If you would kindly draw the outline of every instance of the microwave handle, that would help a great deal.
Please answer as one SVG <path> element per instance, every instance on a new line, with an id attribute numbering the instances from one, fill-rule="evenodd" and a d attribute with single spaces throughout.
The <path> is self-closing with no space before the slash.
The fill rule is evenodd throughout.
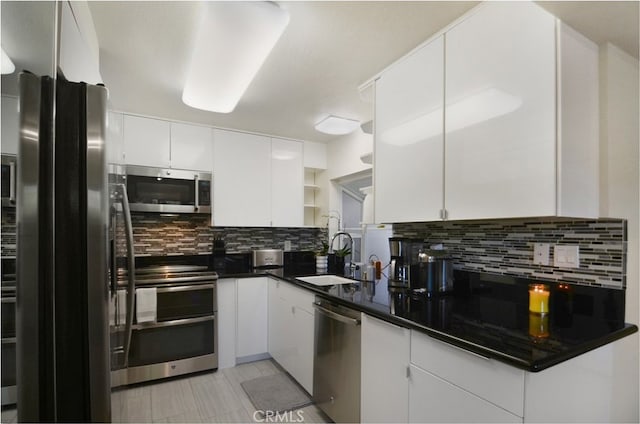
<path id="1" fill-rule="evenodd" d="M 11 204 L 15 204 L 16 200 L 16 165 L 15 161 L 11 161 L 9 164 L 10 172 L 10 188 L 9 200 Z"/>
<path id="2" fill-rule="evenodd" d="M 199 186 L 198 175 L 196 174 L 194 179 L 195 189 L 195 211 L 197 212 L 199 209 Z"/>

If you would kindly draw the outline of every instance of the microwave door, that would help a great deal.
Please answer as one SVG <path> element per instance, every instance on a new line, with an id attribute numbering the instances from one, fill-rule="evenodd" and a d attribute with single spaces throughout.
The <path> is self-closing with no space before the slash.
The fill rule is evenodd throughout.
<path id="1" fill-rule="evenodd" d="M 194 171 L 145 167 L 129 165 L 127 169 L 127 192 L 132 212 L 184 213 L 210 213 L 210 186 L 211 174 Z"/>

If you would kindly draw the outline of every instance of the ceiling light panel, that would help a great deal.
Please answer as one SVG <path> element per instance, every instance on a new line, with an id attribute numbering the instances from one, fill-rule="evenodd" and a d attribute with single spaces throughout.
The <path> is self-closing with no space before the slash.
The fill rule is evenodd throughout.
<path id="1" fill-rule="evenodd" d="M 192 107 L 209 111 L 223 113 L 231 113 L 289 23 L 289 13 L 272 2 L 223 2 L 211 1 L 204 4 L 204 11 L 194 48 L 190 66 L 183 92 L 182 99 L 184 103 Z"/>
<path id="2" fill-rule="evenodd" d="M 333 135 L 343 135 L 351 133 L 359 127 L 360 123 L 359 121 L 339 117 L 331 115 L 330 115 L 315 125 L 315 129 L 320 132 Z"/>

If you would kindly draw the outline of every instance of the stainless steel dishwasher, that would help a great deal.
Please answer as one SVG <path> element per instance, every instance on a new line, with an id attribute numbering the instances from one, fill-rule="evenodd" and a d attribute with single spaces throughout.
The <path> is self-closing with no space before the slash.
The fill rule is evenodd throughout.
<path id="1" fill-rule="evenodd" d="M 315 342 L 314 353 L 313 398 L 317 406 L 325 412 L 335 423 L 355 423 L 360 422 L 361 334 L 361 313 L 321 297 L 316 297 L 315 306 Z"/>

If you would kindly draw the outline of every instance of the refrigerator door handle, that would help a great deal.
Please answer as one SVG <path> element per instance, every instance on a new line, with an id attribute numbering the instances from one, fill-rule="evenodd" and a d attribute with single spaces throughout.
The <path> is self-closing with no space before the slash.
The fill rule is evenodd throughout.
<path id="1" fill-rule="evenodd" d="M 122 204 L 125 226 L 127 250 L 128 252 L 128 280 L 127 299 L 126 320 L 125 335 L 124 358 L 124 368 L 128 367 L 128 363 L 132 332 L 133 322 L 133 314 L 135 299 L 135 261 L 132 222 L 128 198 L 125 184 L 117 184 L 121 191 L 119 198 Z"/>
<path id="2" fill-rule="evenodd" d="M 117 256 L 116 251 L 117 247 L 116 240 L 116 219 L 117 211 L 113 205 L 110 209 L 110 236 L 110 261 L 111 259 L 110 268 L 110 291 L 111 297 L 117 296 Z M 117 198 L 117 195 L 114 197 Z"/>
<path id="3" fill-rule="evenodd" d="M 198 175 L 196 174 L 194 179 L 195 187 L 195 211 L 197 212 L 199 209 L 199 184 Z"/>
<path id="4" fill-rule="evenodd" d="M 12 205 L 15 204 L 16 200 L 16 165 L 15 161 L 11 161 L 9 164 L 10 170 L 10 188 L 9 201 Z"/>

